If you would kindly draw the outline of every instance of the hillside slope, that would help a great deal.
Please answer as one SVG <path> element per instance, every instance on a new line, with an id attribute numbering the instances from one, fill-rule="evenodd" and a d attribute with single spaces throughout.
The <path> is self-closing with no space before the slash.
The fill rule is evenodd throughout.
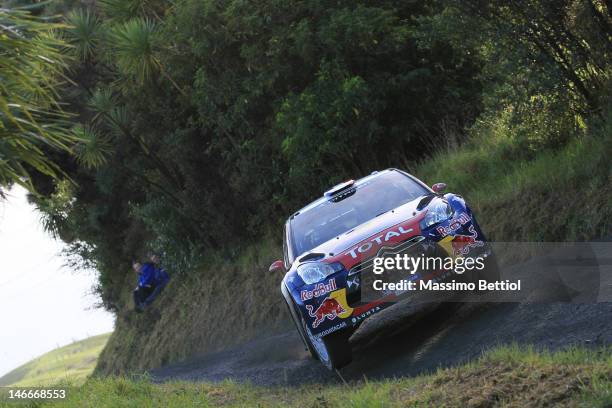
<path id="1" fill-rule="evenodd" d="M 51 351 L 17 368 L 0 378 L 0 386 L 35 386 L 50 385 L 62 380 L 68 379 L 77 383 L 83 381 L 93 370 L 99 355 L 112 333 L 108 333 L 85 339 Z"/>
<path id="2" fill-rule="evenodd" d="M 527 155 L 511 160 L 507 158 L 511 135 L 494 138 L 486 134 L 460 149 L 443 152 L 410 171 L 427 183 L 446 182 L 450 191 L 462 194 L 473 209 L 489 238 L 494 241 L 582 241 L 607 236 L 612 233 L 612 207 L 609 202 L 612 192 L 612 170 L 609 159 L 612 155 L 612 117 L 590 130 L 586 137 L 575 139 L 562 149 L 545 151 L 532 157 Z M 192 356 L 211 352 L 255 338 L 257 334 L 291 326 L 279 293 L 279 286 L 282 276 L 269 273 L 266 268 L 274 260 L 280 257 L 281 251 L 277 241 L 263 240 L 236 259 L 227 259 L 211 256 L 198 274 L 176 275 L 150 311 L 138 316 L 128 307 L 119 313 L 115 332 L 101 355 L 96 372 L 104 375 L 154 368 Z M 133 285 L 133 275 L 126 272 L 124 304 L 130 304 L 130 291 Z"/>

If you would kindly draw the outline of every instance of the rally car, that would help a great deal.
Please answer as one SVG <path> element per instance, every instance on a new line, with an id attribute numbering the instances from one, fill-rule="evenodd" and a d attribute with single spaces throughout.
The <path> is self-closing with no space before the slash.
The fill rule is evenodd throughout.
<path id="1" fill-rule="evenodd" d="M 326 191 L 323 196 L 290 216 L 285 225 L 283 244 L 283 259 L 275 261 L 270 267 L 270 271 L 286 272 L 281 284 L 281 292 L 306 348 L 330 370 L 349 364 L 352 358 L 349 337 L 362 322 L 395 302 L 408 292 L 373 290 L 373 281 L 381 276 L 373 273 L 374 258 L 408 253 L 413 256 L 445 257 L 466 257 L 478 255 L 487 260 L 487 267 L 478 272 L 477 279 L 498 280 L 499 273 L 488 244 L 470 209 L 460 195 L 444 194 L 445 184 L 437 183 L 430 188 L 412 175 L 398 169 L 387 169 L 356 180 L 349 180 Z M 444 280 L 449 278 L 447 269 L 423 272 L 413 271 L 406 278 L 412 281 Z"/>

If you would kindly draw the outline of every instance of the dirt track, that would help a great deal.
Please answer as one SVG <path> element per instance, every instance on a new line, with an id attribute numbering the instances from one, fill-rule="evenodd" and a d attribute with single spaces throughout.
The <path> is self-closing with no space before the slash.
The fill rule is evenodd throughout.
<path id="1" fill-rule="evenodd" d="M 374 379 L 410 376 L 465 362 L 477 357 L 484 351 L 498 344 L 531 344 L 539 348 L 559 349 L 570 345 L 599 346 L 612 344 L 612 303 L 559 303 L 559 299 L 551 298 L 545 303 L 443 303 L 416 305 L 406 302 L 398 304 L 364 323 L 351 339 L 353 350 L 353 363 L 339 371 L 345 380 Z M 157 369 L 151 372 L 155 382 L 175 379 L 197 381 L 219 381 L 227 378 L 264 385 L 294 385 L 319 382 L 342 381 L 338 375 L 323 368 L 321 364 L 310 358 L 295 330 L 266 336 L 228 350 Z M 612 268 L 608 265 L 599 268 L 601 276 L 600 299 L 609 299 L 612 288 Z M 503 278 L 519 277 L 530 269 L 524 267 L 503 270 Z"/>

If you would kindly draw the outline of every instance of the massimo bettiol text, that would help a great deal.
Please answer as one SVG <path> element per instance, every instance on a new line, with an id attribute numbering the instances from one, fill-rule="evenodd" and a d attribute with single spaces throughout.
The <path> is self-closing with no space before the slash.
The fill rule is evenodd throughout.
<path id="1" fill-rule="evenodd" d="M 424 255 L 418 256 L 410 256 L 406 254 L 398 254 L 394 256 L 374 257 L 372 271 L 375 275 L 379 275 L 382 279 L 375 279 L 372 284 L 375 291 L 401 291 L 420 290 L 443 291 L 472 291 L 476 290 L 485 291 L 521 291 L 521 281 L 500 280 L 491 282 L 483 279 L 469 282 L 451 279 L 452 274 L 462 275 L 466 273 L 477 272 L 484 270 L 486 266 L 484 257 L 429 257 Z M 381 277 L 390 271 L 396 276 L 400 273 L 408 278 L 393 282 L 387 282 Z M 434 272 L 438 273 L 432 279 L 425 279 L 429 274 Z"/>

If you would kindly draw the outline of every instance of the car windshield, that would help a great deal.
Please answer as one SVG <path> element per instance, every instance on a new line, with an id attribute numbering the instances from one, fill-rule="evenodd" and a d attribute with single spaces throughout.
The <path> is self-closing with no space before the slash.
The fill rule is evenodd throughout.
<path id="1" fill-rule="evenodd" d="M 389 171 L 357 185 L 355 193 L 339 201 L 328 200 L 295 216 L 291 222 L 292 237 L 294 253 L 297 256 L 382 214 L 428 193 L 427 189 L 409 177 L 397 171 Z"/>

